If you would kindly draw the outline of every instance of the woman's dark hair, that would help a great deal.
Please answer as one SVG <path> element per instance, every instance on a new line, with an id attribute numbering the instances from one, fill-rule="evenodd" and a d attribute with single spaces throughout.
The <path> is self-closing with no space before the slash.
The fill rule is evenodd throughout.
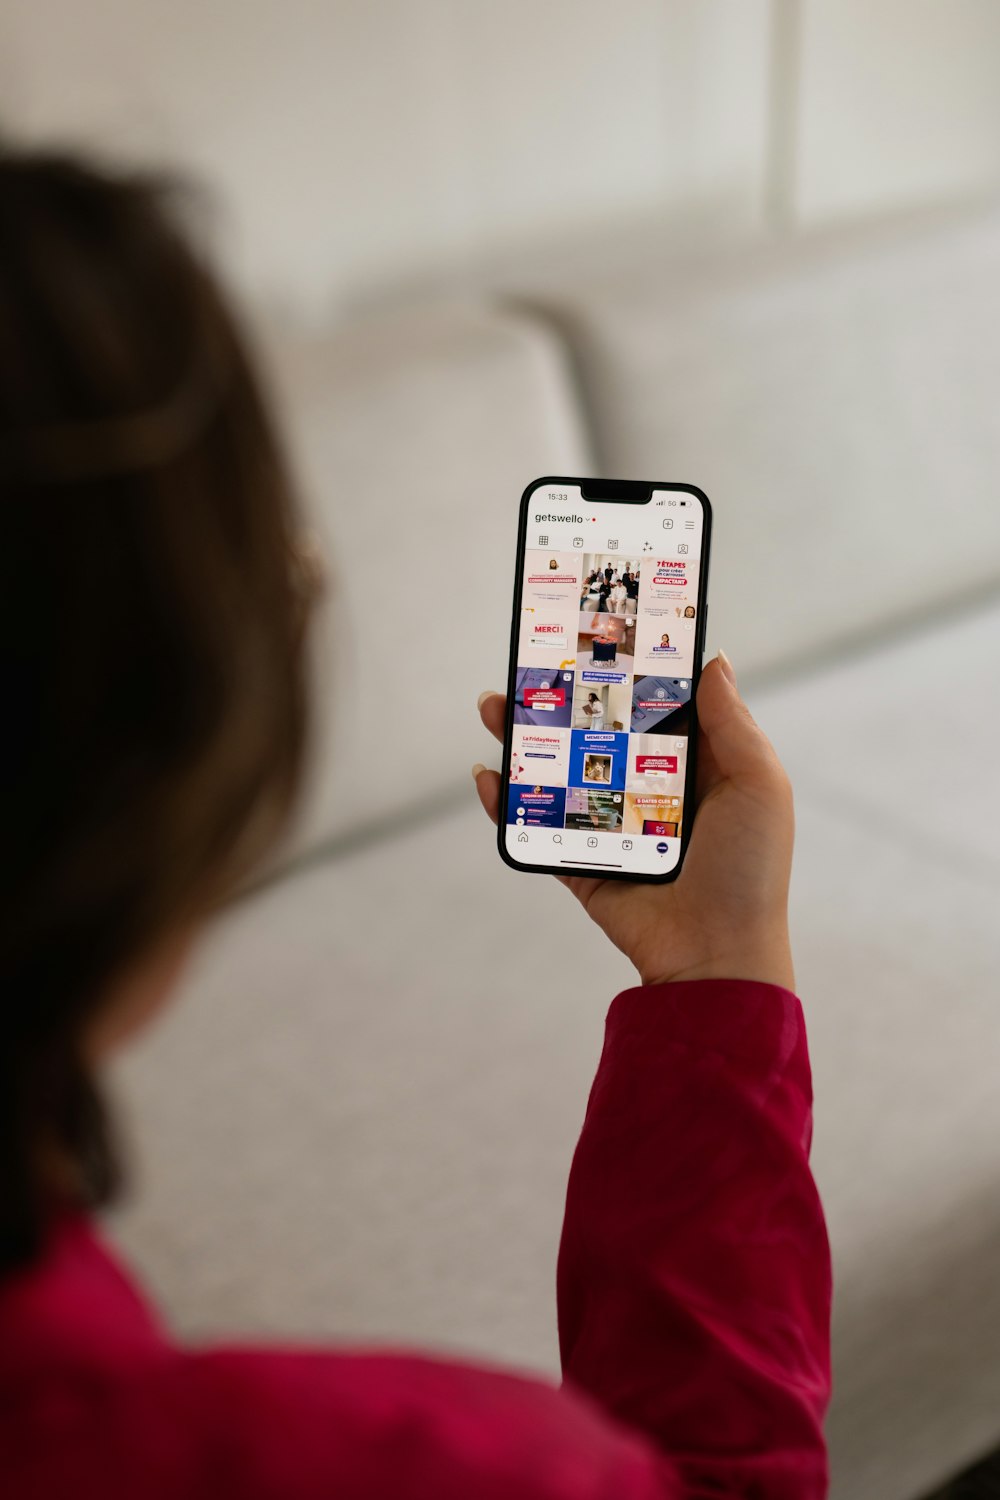
<path id="1" fill-rule="evenodd" d="M 81 1042 L 112 986 L 139 958 L 194 922 L 233 888 L 282 828 L 299 779 L 304 744 L 303 595 L 295 564 L 296 520 L 282 453 L 234 320 L 212 276 L 173 221 L 177 188 L 147 177 L 116 174 L 67 156 L 0 150 L 0 658 L 4 711 L 0 756 L 3 814 L 0 895 L 0 1270 L 37 1254 L 54 1198 L 51 1164 L 58 1161 L 76 1202 L 106 1202 L 119 1176 L 110 1134 Z"/>

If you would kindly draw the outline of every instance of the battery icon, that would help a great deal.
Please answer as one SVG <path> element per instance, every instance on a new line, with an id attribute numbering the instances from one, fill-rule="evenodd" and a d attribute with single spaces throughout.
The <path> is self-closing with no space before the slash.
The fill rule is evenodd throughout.
<path id="1" fill-rule="evenodd" d="M 679 506 L 686 506 L 689 502 L 685 499 L 681 499 L 679 502 Z"/>

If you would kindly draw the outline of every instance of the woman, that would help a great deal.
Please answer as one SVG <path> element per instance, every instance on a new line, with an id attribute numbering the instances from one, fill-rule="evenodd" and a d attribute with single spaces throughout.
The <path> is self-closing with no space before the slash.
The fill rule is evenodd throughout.
<path id="1" fill-rule="evenodd" d="M 583 713 L 589 730 L 599 730 L 603 728 L 604 710 L 603 702 L 594 691 L 590 691 L 583 706 Z"/>
<path id="2" fill-rule="evenodd" d="M 637 967 L 640 984 L 618 996 L 570 1179 L 557 1285 L 564 1386 L 406 1353 L 177 1345 L 97 1234 L 90 1215 L 116 1188 L 115 1150 L 97 1079 L 108 1057 L 164 1008 L 201 929 L 282 828 L 298 782 L 306 721 L 302 645 L 310 590 L 281 452 L 235 327 L 212 278 L 172 225 L 163 194 L 147 182 L 114 178 L 69 160 L 0 157 L 0 637 L 9 716 L 0 751 L 6 791 L 0 938 L 0 1478 L 3 1494 L 23 1500 L 321 1500 L 331 1496 L 498 1500 L 681 1500 L 708 1495 L 820 1500 L 827 1482 L 821 1423 L 828 1392 L 829 1269 L 822 1216 L 808 1169 L 809 1070 L 785 923 L 793 819 L 788 782 L 720 657 L 701 681 L 700 805 L 682 878 L 667 888 L 568 877 L 563 883 Z M 475 783 L 489 816 L 498 818 L 499 777 L 477 765 Z M 483 694 L 482 722 L 499 737 L 505 703 Z"/>

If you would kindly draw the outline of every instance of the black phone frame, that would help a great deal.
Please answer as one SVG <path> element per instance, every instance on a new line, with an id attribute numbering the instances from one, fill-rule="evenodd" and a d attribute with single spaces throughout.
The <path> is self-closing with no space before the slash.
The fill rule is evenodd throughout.
<path id="1" fill-rule="evenodd" d="M 708 612 L 707 598 L 713 514 L 711 503 L 702 488 L 687 482 L 654 482 L 545 476 L 531 482 L 523 492 L 520 505 L 510 643 L 497 842 L 501 858 L 510 868 L 527 873 L 575 875 L 582 878 L 624 880 L 636 883 L 667 884 L 677 879 L 683 867 L 694 818 L 688 810 L 694 806 L 698 739 L 696 696 L 702 670 Z M 582 500 L 627 504 L 649 504 L 654 490 L 689 493 L 697 498 L 704 511 L 689 726 L 680 857 L 673 868 L 661 874 L 619 871 L 590 871 L 570 867 L 562 871 L 549 864 L 530 864 L 515 859 L 505 846 L 514 719 L 514 706 L 529 502 L 538 488 L 561 485 L 579 487 Z"/>

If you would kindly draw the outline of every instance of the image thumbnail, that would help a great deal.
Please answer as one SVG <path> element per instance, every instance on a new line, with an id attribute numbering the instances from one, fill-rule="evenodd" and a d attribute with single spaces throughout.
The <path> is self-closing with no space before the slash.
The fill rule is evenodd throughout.
<path id="1" fill-rule="evenodd" d="M 623 681 L 610 683 L 577 681 L 573 691 L 572 714 L 572 728 L 578 730 L 628 732 L 632 706 L 631 679 L 627 678 Z"/>
<path id="2" fill-rule="evenodd" d="M 558 614 L 553 607 L 530 606 L 522 609 L 519 640 L 518 662 L 526 666 L 536 666 L 552 669 L 572 669 L 575 663 L 577 639 L 577 615 L 573 612 Z"/>
<path id="3" fill-rule="evenodd" d="M 686 734 L 689 728 L 690 714 L 691 680 L 687 678 L 676 678 L 653 676 L 637 676 L 633 683 L 631 695 L 631 729 L 633 734 L 671 734 L 677 736 Z"/>
<path id="4" fill-rule="evenodd" d="M 563 828 L 566 794 L 566 787 L 547 787 L 537 784 L 509 788 L 508 797 L 507 822 L 517 826 L 532 827 Z"/>
<path id="5" fill-rule="evenodd" d="M 658 735 L 631 734 L 628 745 L 626 785 L 629 790 L 657 795 L 683 793 L 687 759 L 687 738 Z"/>
<path id="6" fill-rule="evenodd" d="M 581 589 L 583 557 L 578 553 L 553 552 L 530 549 L 525 555 L 522 591 L 522 608 L 534 607 L 543 612 L 556 613 L 571 618 L 577 607 Z"/>
<path id="7" fill-rule="evenodd" d="M 682 618 L 676 620 L 665 618 L 652 619 L 644 614 L 639 619 L 634 655 L 634 669 L 637 674 L 646 671 L 659 673 L 668 671 L 677 677 L 689 674 L 693 670 L 695 637 L 695 620 Z"/>
<path id="8" fill-rule="evenodd" d="M 623 556 L 616 552 L 583 555 L 583 577 L 580 596 L 580 610 L 606 614 L 628 616 L 636 616 L 640 584 L 638 559 Z"/>
<path id="9" fill-rule="evenodd" d="M 629 735 L 622 732 L 574 729 L 572 733 L 569 761 L 569 784 L 576 787 L 599 784 L 619 790 L 625 787 L 629 747 Z"/>
<path id="10" fill-rule="evenodd" d="M 514 784 L 534 783 L 542 780 L 547 785 L 565 786 L 568 781 L 570 738 L 570 731 L 566 729 L 536 729 L 515 724 L 513 733 L 509 780 Z"/>
<path id="11" fill-rule="evenodd" d="M 640 611 L 659 617 L 660 610 L 672 614 L 677 606 L 693 605 L 697 595 L 700 564 L 686 555 L 686 543 L 679 543 L 685 549 L 684 553 L 676 552 L 670 558 L 654 557 L 644 562 L 640 593 Z"/>
<path id="12" fill-rule="evenodd" d="M 609 832 L 621 831 L 623 812 L 623 793 L 585 788 L 573 788 L 566 793 L 565 814 L 565 824 L 566 828 Z"/>
<path id="13" fill-rule="evenodd" d="M 542 727 L 569 728 L 571 719 L 574 673 L 570 670 L 555 670 L 518 666 L 515 678 L 514 724 Z"/>
<path id="14" fill-rule="evenodd" d="M 633 672 L 635 617 L 602 614 L 592 610 L 579 615 L 579 627 L 575 645 L 578 669 L 586 681 L 620 682 Z"/>
<path id="15" fill-rule="evenodd" d="M 680 834 L 683 814 L 683 799 L 681 795 L 660 795 L 643 793 L 625 792 L 624 832 L 663 837 L 674 837 Z"/>

